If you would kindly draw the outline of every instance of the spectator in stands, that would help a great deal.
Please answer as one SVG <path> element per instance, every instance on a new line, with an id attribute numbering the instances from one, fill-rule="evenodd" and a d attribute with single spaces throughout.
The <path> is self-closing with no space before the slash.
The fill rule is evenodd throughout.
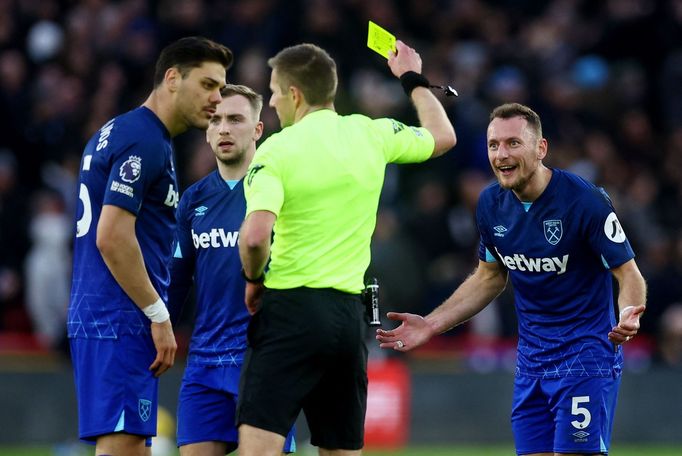
<path id="1" fill-rule="evenodd" d="M 17 163 L 11 150 L 0 150 L 0 329 L 11 330 L 21 329 L 15 327 L 22 319 L 23 308 L 21 303 L 22 281 L 22 263 L 28 249 L 26 210 L 27 205 L 25 196 L 17 181 Z"/>
<path id="2" fill-rule="evenodd" d="M 657 359 L 662 366 L 682 370 L 682 302 L 678 302 L 668 307 L 663 313 L 659 323 L 660 327 L 659 336 L 658 356 Z"/>
<path id="3" fill-rule="evenodd" d="M 11 149 L 15 179 L 23 184 L 19 199 L 27 199 L 43 186 L 41 172 L 47 158 L 59 164 L 70 154 L 79 155 L 86 140 L 108 119 L 141 103 L 148 92 L 155 54 L 174 37 L 196 30 L 231 47 L 239 57 L 232 80 L 266 91 L 265 57 L 283 47 L 302 41 L 328 45 L 339 66 L 339 111 L 367 110 L 360 105 L 370 100 L 378 118 L 392 114 L 380 109 L 410 113 L 409 101 L 390 95 L 400 89 L 383 67 L 382 58 L 363 48 L 368 18 L 398 35 L 409 35 L 425 42 L 423 56 L 433 81 L 454 83 L 461 94 L 456 102 L 445 102 L 450 119 L 457 125 L 461 152 L 432 163 L 435 176 L 449 185 L 454 175 L 474 169 L 488 171 L 484 136 L 490 104 L 502 97 L 524 98 L 537 107 L 561 163 L 549 164 L 573 170 L 606 189 L 620 208 L 629 186 L 643 171 L 660 184 L 660 191 L 646 206 L 666 236 L 674 238 L 682 228 L 682 108 L 680 102 L 682 8 L 679 1 L 592 2 L 588 0 L 533 2 L 427 2 L 288 0 L 214 2 L 194 0 L 176 10 L 168 7 L 172 1 L 76 1 L 0 1 L 0 148 Z M 8 245 L 8 232 L 0 230 L 0 267 L 5 273 L 5 290 L 13 290 L 12 309 L 21 308 L 22 262 L 27 250 L 26 204 L 13 207 L 10 228 L 24 238 Z M 398 224 L 405 227 L 412 169 L 405 167 L 388 172 Z M 190 135 L 176 142 L 178 180 L 187 184 L 193 142 Z M 60 45 L 37 49 L 52 52 L 52 58 L 33 60 L 37 37 L 54 35 Z M 264 110 L 265 137 L 277 128 L 277 119 L 272 110 Z M 617 132 L 626 125 L 633 125 L 634 145 Z M 637 237 L 631 214 L 623 212 L 621 223 Z M 648 170 L 632 165 L 637 162 L 652 162 L 651 154 L 663 154 Z M 415 250 L 427 248 L 431 240 L 415 239 Z M 427 268 L 440 269 L 441 261 L 428 260 Z M 18 255 L 14 269 L 7 269 L 7 259 Z M 8 212 L 7 205 L 0 209 L 0 226 Z M 14 313 L 12 328 L 21 327 Z M 648 144 L 662 145 L 660 152 Z"/>
<path id="4" fill-rule="evenodd" d="M 72 233 L 72 216 L 66 213 L 64 204 L 59 195 L 51 192 L 43 191 L 36 195 L 34 205 L 34 214 L 30 223 L 30 233 L 32 244 L 25 262 L 26 292 L 26 304 L 33 323 L 34 332 L 42 346 L 49 349 L 57 348 L 63 344 L 66 333 L 66 316 L 69 297 L 71 265 L 69 245 Z"/>

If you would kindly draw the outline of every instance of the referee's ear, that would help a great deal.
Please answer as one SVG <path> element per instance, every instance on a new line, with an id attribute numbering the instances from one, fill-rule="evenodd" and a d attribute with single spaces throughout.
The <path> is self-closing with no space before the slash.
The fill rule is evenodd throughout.
<path id="1" fill-rule="evenodd" d="M 296 109 L 298 109 L 302 104 L 307 106 L 307 102 L 303 93 L 298 87 L 292 85 L 289 88 L 289 92 L 292 97 L 292 100 Z"/>

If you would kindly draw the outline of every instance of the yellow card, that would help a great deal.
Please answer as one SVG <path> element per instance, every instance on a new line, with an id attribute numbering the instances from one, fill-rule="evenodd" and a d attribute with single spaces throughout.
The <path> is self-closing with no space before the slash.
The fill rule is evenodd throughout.
<path id="1" fill-rule="evenodd" d="M 372 21 L 369 21 L 368 32 L 367 46 L 371 49 L 388 59 L 389 57 L 389 51 L 395 52 L 396 48 L 395 44 L 396 40 L 395 36 Z"/>

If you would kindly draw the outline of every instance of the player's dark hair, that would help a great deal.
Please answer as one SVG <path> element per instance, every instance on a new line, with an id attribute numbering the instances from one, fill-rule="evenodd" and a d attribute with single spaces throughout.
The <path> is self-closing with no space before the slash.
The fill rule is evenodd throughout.
<path id="1" fill-rule="evenodd" d="M 187 76 L 192 69 L 200 66 L 206 62 L 215 62 L 221 64 L 227 72 L 233 62 L 233 55 L 230 49 L 209 39 L 202 37 L 192 36 L 194 37 L 184 37 L 170 44 L 163 49 L 156 63 L 154 78 L 154 88 L 158 87 L 163 81 L 165 74 L 168 69 L 173 67 L 177 68 L 183 78 Z"/>
<path id="2" fill-rule="evenodd" d="M 533 131 L 538 139 L 542 138 L 542 127 L 540 118 L 537 113 L 533 111 L 530 107 L 517 103 L 509 103 L 498 106 L 494 109 L 490 115 L 490 121 L 496 118 L 509 119 L 509 118 L 520 117 L 524 118 L 527 122 L 528 127 Z"/>
<path id="3" fill-rule="evenodd" d="M 277 71 L 278 77 L 282 89 L 285 93 L 290 86 L 296 86 L 302 93 L 307 103 L 312 106 L 323 105 L 334 101 L 338 82 L 335 62 L 325 50 L 313 44 L 305 43 L 285 48 L 267 62 L 272 69 Z"/>
<path id="4" fill-rule="evenodd" d="M 249 101 L 255 120 L 259 119 L 263 104 L 263 97 L 249 87 L 242 85 L 228 84 L 220 91 L 223 98 L 236 95 L 240 95 L 245 97 Z"/>

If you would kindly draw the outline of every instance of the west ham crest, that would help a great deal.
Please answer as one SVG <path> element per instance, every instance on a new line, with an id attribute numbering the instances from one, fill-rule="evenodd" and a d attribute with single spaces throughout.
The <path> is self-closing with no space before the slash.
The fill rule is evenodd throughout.
<path id="1" fill-rule="evenodd" d="M 552 245 L 557 245 L 562 237 L 563 231 L 562 224 L 561 220 L 543 220 L 544 233 L 546 240 Z"/>
<path id="2" fill-rule="evenodd" d="M 141 419 L 144 422 L 148 421 L 151 416 L 152 410 L 152 401 L 144 399 L 138 399 L 138 412 Z"/>

